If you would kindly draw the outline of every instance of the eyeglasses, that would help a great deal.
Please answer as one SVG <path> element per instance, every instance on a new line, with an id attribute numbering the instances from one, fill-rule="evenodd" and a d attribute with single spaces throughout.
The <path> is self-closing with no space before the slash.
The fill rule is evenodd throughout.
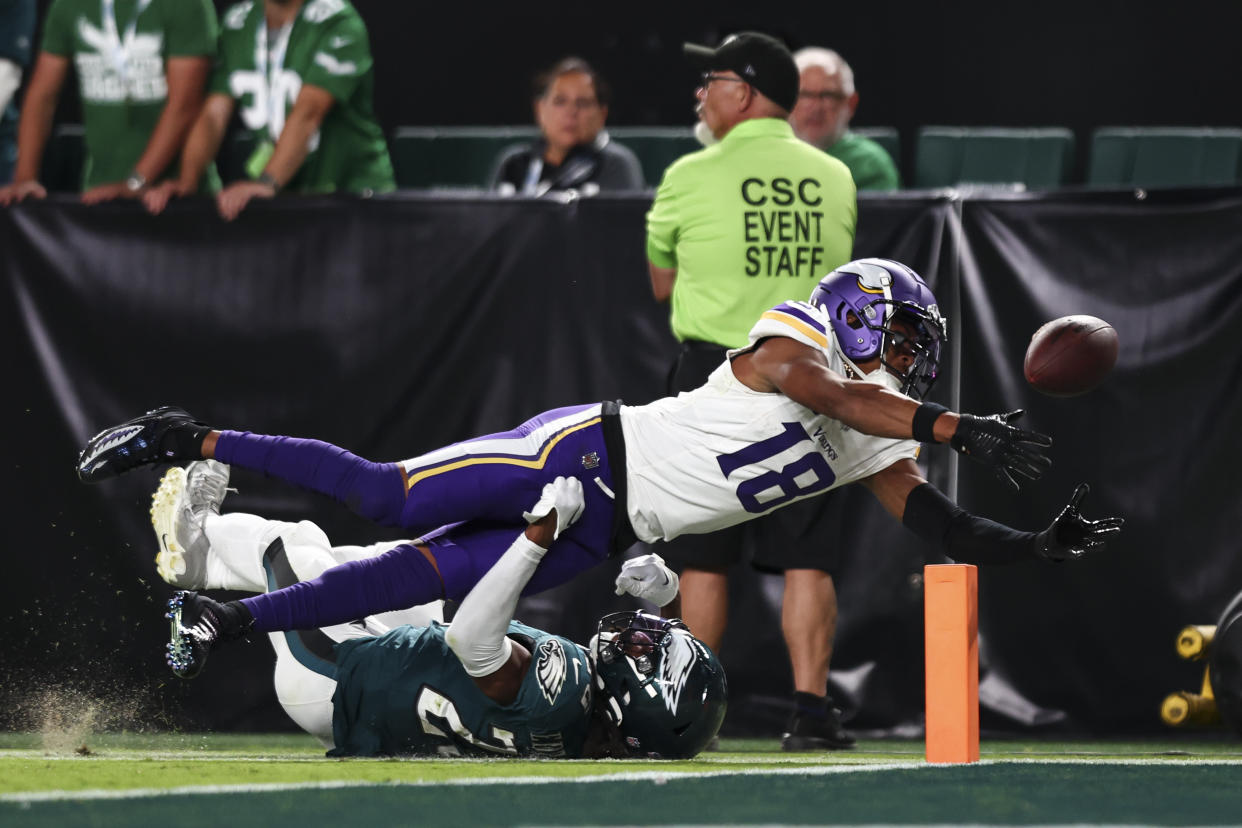
<path id="1" fill-rule="evenodd" d="M 799 90 L 798 98 L 823 102 L 828 101 L 839 103 L 843 101 L 848 97 L 845 93 L 837 91 L 803 91 Z"/>
<path id="2" fill-rule="evenodd" d="M 705 89 L 714 81 L 730 82 L 728 81 L 747 83 L 744 79 L 711 73 L 712 72 L 705 72 L 701 75 L 700 86 Z"/>
<path id="3" fill-rule="evenodd" d="M 550 106 L 560 109 L 565 108 L 573 109 L 580 112 L 592 110 L 600 105 L 597 99 L 575 98 L 577 99 L 559 96 L 554 96 L 545 99 Z"/>

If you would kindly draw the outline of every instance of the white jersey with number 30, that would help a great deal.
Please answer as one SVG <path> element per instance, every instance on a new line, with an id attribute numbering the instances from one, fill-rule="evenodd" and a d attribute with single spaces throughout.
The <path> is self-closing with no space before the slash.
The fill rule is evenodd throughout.
<path id="1" fill-rule="evenodd" d="M 899 460 L 918 457 L 919 445 L 916 441 L 868 436 L 799 404 L 779 392 L 757 393 L 734 378 L 730 358 L 754 347 L 763 338 L 785 336 L 822 351 L 831 369 L 845 376 L 846 367 L 825 311 L 805 302 L 786 302 L 766 312 L 749 333 L 749 346 L 733 351 L 700 388 L 642 406 L 622 406 L 620 414 L 626 449 L 628 514 L 638 537 L 646 542 L 714 531 L 760 516 L 774 509 L 872 475 Z M 896 380 L 882 368 L 865 377 L 896 390 Z"/>

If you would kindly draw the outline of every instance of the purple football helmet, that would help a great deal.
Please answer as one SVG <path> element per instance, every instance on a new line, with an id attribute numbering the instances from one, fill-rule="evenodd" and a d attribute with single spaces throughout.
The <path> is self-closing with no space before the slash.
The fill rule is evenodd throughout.
<path id="1" fill-rule="evenodd" d="M 844 354 L 855 363 L 881 357 L 884 365 L 901 379 L 901 392 L 917 399 L 924 399 L 936 380 L 942 342 L 946 339 L 945 320 L 941 315 L 935 297 L 919 275 L 904 265 L 888 259 L 868 258 L 853 261 L 826 275 L 812 292 L 809 302 L 827 311 L 834 332 Z M 903 373 L 885 361 L 890 345 L 908 349 L 913 357 L 912 365 Z M 892 327 L 896 318 L 915 328 L 916 336 L 912 339 Z"/>

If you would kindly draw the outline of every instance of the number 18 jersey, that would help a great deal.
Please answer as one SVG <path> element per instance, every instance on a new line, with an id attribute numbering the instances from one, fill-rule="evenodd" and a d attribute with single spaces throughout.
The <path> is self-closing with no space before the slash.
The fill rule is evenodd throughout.
<path id="1" fill-rule="evenodd" d="M 638 537 L 646 542 L 714 531 L 752 519 L 779 507 L 870 476 L 901 459 L 918 457 L 918 442 L 865 435 L 830 417 L 818 413 L 777 392 L 757 392 L 735 378 L 728 359 L 699 388 L 643 406 L 622 406 L 620 414 L 626 449 L 628 514 Z M 792 301 L 766 311 L 748 335 L 748 347 L 728 352 L 730 358 L 754 348 L 759 341 L 774 336 L 788 337 L 823 352 L 832 370 L 846 375 L 846 366 L 825 312 L 812 304 Z M 882 368 L 865 378 L 897 390 L 895 378 Z"/>

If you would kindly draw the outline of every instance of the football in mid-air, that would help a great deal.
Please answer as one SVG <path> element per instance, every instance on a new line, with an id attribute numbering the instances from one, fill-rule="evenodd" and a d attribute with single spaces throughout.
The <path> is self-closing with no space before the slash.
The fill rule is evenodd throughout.
<path id="1" fill-rule="evenodd" d="M 1119 344 L 1117 333 L 1109 323 L 1091 315 L 1071 315 L 1048 321 L 1033 334 L 1025 356 L 1024 372 L 1027 382 L 1038 391 L 1052 396 L 1069 397 L 1086 393 L 1099 385 L 1115 365 L 1118 356 Z"/>

